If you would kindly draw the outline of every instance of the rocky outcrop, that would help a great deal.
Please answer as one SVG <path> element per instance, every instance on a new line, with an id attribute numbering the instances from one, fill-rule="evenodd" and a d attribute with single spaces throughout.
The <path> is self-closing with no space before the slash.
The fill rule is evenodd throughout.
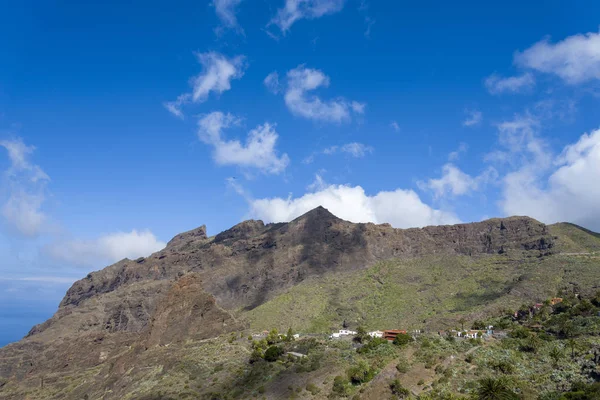
<path id="1" fill-rule="evenodd" d="M 180 276 L 193 272 L 202 282 L 202 289 L 226 310 L 251 309 L 311 276 L 320 276 L 336 271 L 347 271 L 365 268 L 379 261 L 394 258 L 407 258 L 433 254 L 461 254 L 475 256 L 513 252 L 527 252 L 534 256 L 547 253 L 552 250 L 554 240 L 545 225 L 529 217 L 515 217 L 489 220 L 476 223 L 427 227 L 420 229 L 394 229 L 389 224 L 353 223 L 339 219 L 321 206 L 288 223 L 265 224 L 261 221 L 245 221 L 211 238 L 207 238 L 205 226 L 176 236 L 170 241 L 165 249 L 150 256 L 133 261 L 125 259 L 103 270 L 92 273 L 72 286 L 61 303 L 58 311 L 52 319 L 32 329 L 30 335 L 37 335 L 50 328 L 60 327 L 60 333 L 87 331 L 110 331 L 143 332 L 160 304 L 156 302 Z"/>
<path id="2" fill-rule="evenodd" d="M 200 340 L 215 337 L 223 333 L 234 331 L 243 328 L 241 324 L 228 312 L 219 307 L 216 303 L 214 297 L 204 291 L 200 277 L 196 274 L 191 273 L 185 275 L 176 281 L 171 287 L 157 307 L 148 329 L 146 346 L 162 345 L 190 339 Z"/>

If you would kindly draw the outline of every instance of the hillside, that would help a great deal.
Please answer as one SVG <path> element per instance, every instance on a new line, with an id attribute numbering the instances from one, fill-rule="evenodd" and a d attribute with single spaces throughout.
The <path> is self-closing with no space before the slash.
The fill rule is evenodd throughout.
<path id="1" fill-rule="evenodd" d="M 0 349 L 0 398 L 5 399 L 79 399 L 164 398 L 156 393 L 191 392 L 188 396 L 209 395 L 213 388 L 239 374 L 260 381 L 260 374 L 271 374 L 248 367 L 248 334 L 275 328 L 317 334 L 339 329 L 342 322 L 374 329 L 400 328 L 433 330 L 451 327 L 462 317 L 473 320 L 552 297 L 560 291 L 587 295 L 599 289 L 600 236 L 572 224 L 545 225 L 528 217 L 493 219 L 476 223 L 402 230 L 386 225 L 356 224 L 341 220 L 320 207 L 288 223 L 263 225 L 262 221 L 245 221 L 211 238 L 202 227 L 175 236 L 164 249 L 146 258 L 122 260 L 75 283 L 67 292 L 54 317 L 33 328 L 25 339 Z M 300 378 L 290 373 L 263 395 L 268 398 L 287 398 L 286 386 Z M 342 367 L 332 354 L 330 374 Z M 204 381 L 190 392 L 190 376 Z"/>

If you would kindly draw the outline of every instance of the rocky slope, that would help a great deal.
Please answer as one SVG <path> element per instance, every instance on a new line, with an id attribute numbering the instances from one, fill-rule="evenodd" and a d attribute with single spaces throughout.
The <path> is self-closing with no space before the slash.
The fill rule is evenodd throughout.
<path id="1" fill-rule="evenodd" d="M 165 249 L 147 258 L 120 261 L 77 282 L 69 289 L 54 317 L 31 330 L 29 337 L 50 331 L 52 335 L 86 331 L 103 332 L 141 332 L 147 327 L 160 299 L 176 278 L 193 271 L 203 282 L 204 289 L 214 297 L 219 305 L 230 310 L 250 310 L 262 304 L 272 297 L 312 276 L 319 276 L 330 272 L 363 269 L 379 261 L 394 258 L 408 258 L 426 255 L 466 255 L 499 254 L 509 251 L 528 251 L 538 255 L 551 252 L 555 241 L 544 224 L 527 217 L 493 219 L 477 223 L 430 227 L 419 229 L 395 229 L 387 224 L 355 224 L 339 219 L 321 206 L 289 223 L 264 225 L 262 221 L 245 221 L 211 238 L 207 238 L 205 226 L 179 235 L 170 241 Z"/>
<path id="2" fill-rule="evenodd" d="M 91 273 L 70 288 L 51 319 L 33 328 L 25 339 L 0 349 L 0 399 L 2 380 L 19 381 L 41 376 L 50 371 L 94 368 L 109 364 L 109 375 L 123 371 L 129 363 L 135 363 L 136 354 L 155 347 L 193 340 L 200 340 L 243 329 L 245 314 L 305 281 L 340 272 L 362 271 L 383 260 L 414 259 L 425 256 L 463 256 L 476 258 L 511 254 L 521 257 L 539 257 L 552 254 L 562 244 L 546 225 L 527 217 L 493 219 L 477 223 L 409 229 L 395 229 L 387 224 L 357 224 L 339 219 L 320 206 L 289 223 L 265 224 L 261 221 L 245 221 L 213 237 L 207 237 L 205 226 L 175 236 L 164 249 L 146 258 L 123 260 L 100 271 Z"/>

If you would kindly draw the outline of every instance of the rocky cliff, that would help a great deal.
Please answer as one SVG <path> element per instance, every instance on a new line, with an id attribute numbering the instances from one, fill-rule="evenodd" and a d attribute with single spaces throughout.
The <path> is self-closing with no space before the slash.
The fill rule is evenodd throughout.
<path id="1" fill-rule="evenodd" d="M 134 260 L 123 260 L 98 272 L 94 272 L 74 284 L 68 291 L 54 317 L 31 330 L 29 336 L 39 335 L 48 330 L 54 335 L 85 331 L 104 332 L 141 332 L 147 328 L 160 300 L 166 295 L 174 280 L 192 271 L 202 280 L 204 290 L 215 298 L 220 307 L 234 311 L 253 309 L 279 293 L 301 282 L 308 277 L 321 275 L 336 271 L 345 271 L 365 268 L 379 261 L 392 258 L 407 258 L 435 254 L 461 254 L 473 256 L 523 251 L 538 255 L 551 252 L 554 242 L 545 225 L 528 217 L 515 217 L 448 226 L 435 226 L 418 229 L 394 229 L 388 224 L 357 224 L 339 219 L 321 206 L 288 223 L 268 224 L 253 220 L 243 222 L 211 238 L 207 238 L 205 226 L 177 235 L 170 241 L 165 249 L 145 258 Z"/>
<path id="2" fill-rule="evenodd" d="M 45 375 L 51 371 L 87 370 L 106 365 L 108 375 L 121 380 L 129 365 L 136 365 L 137 354 L 158 347 L 206 339 L 230 332 L 244 330 L 244 314 L 310 278 L 314 280 L 332 273 L 359 271 L 384 260 L 395 259 L 409 259 L 433 255 L 484 257 L 489 255 L 510 254 L 533 258 L 552 253 L 556 241 L 546 225 L 527 217 L 493 219 L 477 223 L 409 229 L 394 229 L 389 224 L 353 223 L 339 219 L 321 206 L 288 223 L 265 224 L 261 221 L 245 221 L 213 237 L 208 237 L 204 226 L 175 236 L 164 249 L 148 257 L 135 260 L 124 259 L 102 270 L 90 274 L 73 284 L 61 302 L 55 315 L 47 321 L 32 328 L 27 337 L 0 350 L 0 379 L 26 380 Z M 113 386 L 98 381 L 98 387 Z"/>

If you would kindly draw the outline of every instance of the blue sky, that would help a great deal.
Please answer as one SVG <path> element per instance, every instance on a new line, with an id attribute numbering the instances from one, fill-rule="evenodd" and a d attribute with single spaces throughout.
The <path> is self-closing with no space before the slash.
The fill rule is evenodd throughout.
<path id="1" fill-rule="evenodd" d="M 22 1 L 17 4 L 4 2 L 0 20 L 0 124 L 1 214 L 0 237 L 0 344 L 20 338 L 34 324 L 50 316 L 72 281 L 123 257 L 137 257 L 158 250 L 175 234 L 205 224 L 212 235 L 246 218 L 260 218 L 267 222 L 289 220 L 320 204 L 341 217 L 358 222 L 389 222 L 398 227 L 477 221 L 488 217 L 525 214 L 549 223 L 566 220 L 600 231 L 600 191 L 595 184 L 600 176 L 600 86 L 600 5 L 592 1 L 505 2 L 492 5 L 479 2 L 394 2 L 347 0 L 217 0 L 171 3 L 147 1 L 69 2 Z"/>

